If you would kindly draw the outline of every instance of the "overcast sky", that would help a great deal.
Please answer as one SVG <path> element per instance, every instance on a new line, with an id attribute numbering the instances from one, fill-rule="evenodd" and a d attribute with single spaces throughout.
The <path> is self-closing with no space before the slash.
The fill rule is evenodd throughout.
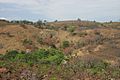
<path id="1" fill-rule="evenodd" d="M 62 20 L 75 19 L 80 18 L 84 20 L 89 20 L 104 21 L 108 21 L 112 20 L 115 21 L 120 20 L 120 0 L 0 0 L 0 18 L 5 18 L 13 20 L 14 19 L 26 19 L 31 20 L 46 19 L 50 21 L 51 20 Z"/>

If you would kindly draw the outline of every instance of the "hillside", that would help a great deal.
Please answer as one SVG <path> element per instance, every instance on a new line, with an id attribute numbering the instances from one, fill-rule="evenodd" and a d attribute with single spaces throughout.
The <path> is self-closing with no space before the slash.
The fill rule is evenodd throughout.
<path id="1" fill-rule="evenodd" d="M 6 53 L 15 50 L 19 52 L 20 54 L 21 52 L 28 53 L 33 53 L 39 49 L 43 48 L 45 49 L 50 48 L 48 49 L 53 48 L 62 51 L 67 58 L 68 58 L 67 63 L 68 64 L 63 65 L 61 64 L 63 71 L 63 75 L 60 69 L 60 72 L 57 68 L 61 66 L 54 67 L 50 66 L 48 70 L 49 71 L 46 71 L 47 69 L 41 73 L 41 77 L 45 78 L 43 79 L 29 79 L 32 80 L 48 80 L 53 74 L 56 79 L 49 79 L 51 80 L 110 80 L 119 80 L 120 78 L 120 22 L 109 22 L 103 23 L 88 21 L 69 21 L 48 22 L 42 25 L 38 26 L 30 24 L 16 24 L 4 21 L 0 21 L 0 54 L 6 55 Z M 94 65 L 98 64 L 99 66 L 102 66 L 102 69 L 104 65 L 109 64 L 110 67 L 104 68 L 101 72 L 101 67 L 97 68 L 95 66 L 95 71 L 94 69 L 90 67 L 93 63 Z M 7 80 L 2 76 L 7 73 L 3 71 L 2 75 L 0 75 L 0 79 Z M 14 71 L 13 73 L 11 72 L 11 77 L 16 80 L 16 79 Z M 2 72 L 1 68 L 2 69 L 4 68 L 6 69 L 10 67 L 5 67 L 0 65 L 0 72 Z M 35 67 L 37 71 L 37 69 L 38 65 L 34 65 L 31 68 Z M 84 62 L 84 66 L 79 63 L 80 61 Z M 13 65 L 16 65 L 18 63 L 13 62 Z M 78 71 L 82 71 L 83 70 L 79 68 L 84 68 L 82 73 Z M 111 72 L 109 69 L 116 69 Z M 99 61 L 103 61 L 104 63 L 101 63 L 99 64 Z M 25 69 L 29 66 L 24 65 Z M 29 69 L 27 73 L 26 71 L 26 75 L 28 73 L 29 75 Z M 48 75 L 46 77 L 42 76 L 44 75 Z M 67 68 L 69 72 L 70 70 L 70 73 L 67 72 Z M 0 59 L 2 61 L 4 61 L 4 59 Z M 10 76 L 6 78 L 10 79 Z M 38 74 L 36 73 L 34 72 L 34 74 Z M 102 75 L 103 77 L 99 77 Z M 104 77 L 106 76 L 108 76 L 109 77 Z M 21 69 L 22 68 L 18 69 L 21 70 Z M 27 77 L 24 78 L 27 79 Z M 23 78 L 19 79 L 22 80 L 22 79 Z M 83 66 L 85 67 L 80 67 Z M 101 73 L 104 72 L 106 73 Z M 79 77 L 82 76 L 84 77 Z"/>

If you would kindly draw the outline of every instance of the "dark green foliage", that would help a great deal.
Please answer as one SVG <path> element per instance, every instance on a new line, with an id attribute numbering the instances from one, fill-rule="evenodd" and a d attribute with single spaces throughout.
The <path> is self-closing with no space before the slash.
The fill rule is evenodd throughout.
<path id="1" fill-rule="evenodd" d="M 114 22 L 112 21 L 111 19 L 110 23 Z"/>
<path id="2" fill-rule="evenodd" d="M 35 27 L 42 28 L 43 22 L 40 20 L 38 20 L 35 24 L 34 23 Z"/>
<path id="3" fill-rule="evenodd" d="M 34 53 L 37 57 L 38 56 L 40 57 L 37 59 L 41 59 L 41 62 L 45 63 L 56 64 L 60 64 L 64 58 L 64 56 L 62 52 L 55 49 L 51 49 L 45 50 L 46 49 L 41 49 L 39 50 Z"/>
<path id="4" fill-rule="evenodd" d="M 70 46 L 70 45 L 69 41 L 63 41 L 62 45 L 64 49 L 65 48 Z"/>
<path id="5" fill-rule="evenodd" d="M 14 61 L 15 57 L 19 54 L 19 52 L 15 50 L 8 52 L 3 56 L 5 60 L 6 59 L 9 60 Z"/>
<path id="6" fill-rule="evenodd" d="M 11 23 L 18 24 L 24 24 L 33 25 L 33 22 L 32 21 L 24 20 L 19 20 L 21 21 L 17 20 L 13 20 L 12 22 L 11 20 Z"/>
<path id="7" fill-rule="evenodd" d="M 79 19 L 78 17 L 77 21 L 81 21 L 80 17 Z"/>
<path id="8" fill-rule="evenodd" d="M 2 60 L 4 55 L 0 54 L 0 60 Z"/>
<path id="9" fill-rule="evenodd" d="M 56 22 L 58 22 L 58 20 L 53 21 Z"/>
<path id="10" fill-rule="evenodd" d="M 43 49 L 37 50 L 37 51 L 30 54 L 26 54 L 20 53 L 16 51 L 11 51 L 7 53 L 3 56 L 1 54 L 0 58 L 2 59 L 3 57 L 3 59 L 8 61 L 12 61 L 17 62 L 15 61 L 20 62 L 22 62 L 30 64 L 42 63 L 43 65 L 45 63 L 46 64 L 50 63 L 48 64 L 59 64 L 64 60 L 64 56 L 62 52 L 58 50 L 54 49 L 50 48 L 52 49 Z"/>
<path id="11" fill-rule="evenodd" d="M 1 57 L 4 55 L 0 54 L 0 58 Z"/>

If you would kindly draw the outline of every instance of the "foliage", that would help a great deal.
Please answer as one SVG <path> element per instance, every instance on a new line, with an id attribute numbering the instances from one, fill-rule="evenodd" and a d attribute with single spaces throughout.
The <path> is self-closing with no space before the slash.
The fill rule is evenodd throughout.
<path id="1" fill-rule="evenodd" d="M 40 28 L 43 24 L 44 23 L 40 20 L 38 20 L 35 24 L 36 26 L 40 26 Z"/>
<path id="2" fill-rule="evenodd" d="M 39 44 L 44 44 L 43 38 L 42 37 L 38 37 L 37 42 L 41 43 Z"/>
<path id="3" fill-rule="evenodd" d="M 62 46 L 64 48 L 71 46 L 70 45 L 69 41 L 63 41 Z"/>
<path id="4" fill-rule="evenodd" d="M 50 80 L 57 80 L 57 78 L 55 77 L 51 77 Z"/>
<path id="5" fill-rule="evenodd" d="M 74 36 L 78 34 L 76 32 L 72 32 L 71 35 Z"/>
<path id="6" fill-rule="evenodd" d="M 108 63 L 101 61 L 103 60 L 94 59 L 90 60 L 91 58 L 90 56 L 90 59 L 86 59 L 89 61 L 87 61 L 78 57 L 76 58 L 71 58 L 69 62 L 69 59 L 66 64 L 59 64 L 65 59 L 63 54 L 61 51 L 54 49 L 49 48 L 51 49 L 49 49 L 40 49 L 31 54 L 19 53 L 15 51 L 8 52 L 8 53 L 4 55 L 0 55 L 0 68 L 2 67 L 8 70 L 8 72 L 5 72 L 1 73 L 1 79 L 16 79 L 14 80 L 21 79 L 32 79 L 39 80 L 46 79 L 55 80 L 59 79 L 59 76 L 61 76 L 60 79 L 67 80 L 73 79 L 77 80 L 79 78 L 84 80 L 83 76 L 90 75 L 91 79 L 96 80 L 99 78 L 101 80 L 106 80 L 112 77 L 113 78 L 117 80 L 119 80 L 120 74 L 120 68 L 110 67 Z M 14 59 L 14 61 L 8 61 L 9 57 L 7 60 L 6 57 L 3 61 L 1 58 L 3 58 L 8 55 L 9 52 L 9 55 L 14 53 L 15 57 L 13 57 Z M 105 77 L 105 76 L 109 76 L 110 77 Z"/>
<path id="7" fill-rule="evenodd" d="M 52 25 L 48 25 L 47 24 L 46 29 L 54 30 L 58 31 L 56 30 L 59 30 L 59 27 L 57 26 Z"/>
<path id="8" fill-rule="evenodd" d="M 58 22 L 58 20 L 53 21 L 56 22 Z"/>
<path id="9" fill-rule="evenodd" d="M 59 64 L 64 60 L 64 56 L 62 52 L 58 50 L 50 48 L 51 49 L 41 49 L 34 52 L 30 54 L 20 53 L 16 51 L 11 51 L 7 53 L 3 56 L 0 56 L 2 58 L 3 58 L 8 61 L 12 61 L 17 62 L 15 61 L 19 62 L 22 62 L 30 64 L 43 63 L 47 64 L 45 63 L 53 64 Z"/>
<path id="10" fill-rule="evenodd" d="M 99 74 L 104 73 L 106 68 L 107 68 L 108 64 L 109 63 L 101 62 L 103 61 L 96 63 L 92 63 L 90 68 L 88 70 L 90 73 L 95 74 Z"/>
<path id="11" fill-rule="evenodd" d="M 27 45 L 32 45 L 32 41 L 29 39 L 24 39 L 23 41 L 23 45 L 29 44 Z"/>
<path id="12" fill-rule="evenodd" d="M 13 20 L 12 22 L 11 20 L 11 23 L 18 24 L 24 24 L 33 25 L 33 22 L 32 21 L 24 20 L 19 20 L 21 21 L 17 20 Z"/>
<path id="13" fill-rule="evenodd" d="M 87 35 L 87 33 L 85 32 L 80 32 L 78 33 L 80 37 L 83 37 Z"/>
<path id="14" fill-rule="evenodd" d="M 60 64 L 64 58 L 64 56 L 62 52 L 54 49 L 50 49 L 46 50 L 44 49 L 40 49 L 40 50 L 34 53 L 35 54 L 40 57 L 38 58 L 42 60 L 40 61 L 44 63 L 56 64 Z"/>
<path id="15" fill-rule="evenodd" d="M 68 29 L 69 32 L 74 32 L 76 27 L 74 26 L 70 26 Z"/>
<path id="16" fill-rule="evenodd" d="M 77 21 L 81 21 L 80 17 L 79 19 L 78 17 Z"/>
<path id="17" fill-rule="evenodd" d="M 3 56 L 5 60 L 6 59 L 11 61 L 15 61 L 14 60 L 17 55 L 18 53 L 19 55 L 19 52 L 15 50 L 13 50 L 8 52 Z"/>
<path id="18" fill-rule="evenodd" d="M 76 47 L 79 48 L 84 47 L 86 44 L 87 43 L 83 40 L 79 40 L 76 44 Z"/>
<path id="19" fill-rule="evenodd" d="M 2 49 L 4 47 L 3 44 L 0 43 L 0 49 Z"/>

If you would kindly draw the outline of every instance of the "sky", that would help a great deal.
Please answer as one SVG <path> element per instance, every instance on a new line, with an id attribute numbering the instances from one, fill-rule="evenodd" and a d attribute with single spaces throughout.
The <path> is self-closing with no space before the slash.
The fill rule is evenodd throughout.
<path id="1" fill-rule="evenodd" d="M 0 0 L 0 18 L 5 18 L 11 20 L 30 20 L 34 20 L 32 21 L 39 20 L 46 20 L 50 21 L 55 20 L 74 20 L 78 18 L 83 19 L 81 20 L 85 20 L 108 21 L 120 21 L 120 0 Z"/>

